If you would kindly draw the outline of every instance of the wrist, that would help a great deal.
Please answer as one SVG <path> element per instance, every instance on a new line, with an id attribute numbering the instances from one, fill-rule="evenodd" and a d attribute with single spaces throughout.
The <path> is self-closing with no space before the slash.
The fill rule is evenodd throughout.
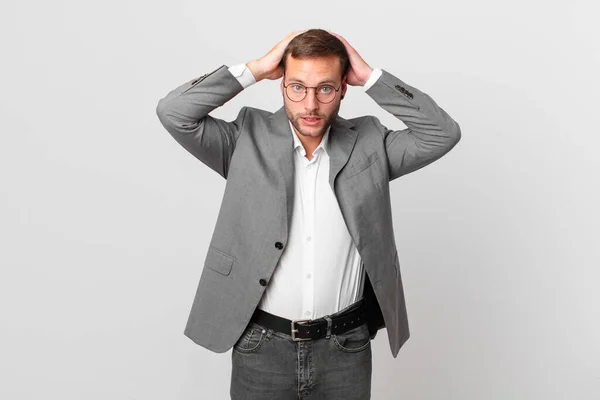
<path id="1" fill-rule="evenodd" d="M 253 75 L 257 83 L 258 82 L 264 79 L 259 65 L 257 60 L 249 61 L 246 65 Z"/>
<path id="2" fill-rule="evenodd" d="M 369 67 L 368 66 L 367 72 L 362 82 L 361 81 L 361 86 L 365 86 L 369 80 L 374 70 L 373 68 Z"/>

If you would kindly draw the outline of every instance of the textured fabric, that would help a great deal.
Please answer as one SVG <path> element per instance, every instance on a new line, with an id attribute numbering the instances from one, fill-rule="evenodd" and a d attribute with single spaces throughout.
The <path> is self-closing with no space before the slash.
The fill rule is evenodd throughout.
<path id="1" fill-rule="evenodd" d="M 232 366 L 230 393 L 232 400 L 295 400 L 299 399 L 356 400 L 369 400 L 371 395 L 372 367 L 372 350 L 368 327 L 364 324 L 341 334 L 314 340 L 296 342 L 291 340 L 291 336 L 268 329 L 255 323 L 251 322 L 233 348 L 231 356 Z M 339 312 L 354 309 L 354 304 Z"/>
<path id="2" fill-rule="evenodd" d="M 308 161 L 304 147 L 290 123 L 290 127 L 294 141 L 294 161 L 295 165 L 294 184 L 294 205 L 290 227 L 289 240 L 275 271 L 258 306 L 265 311 L 291 320 L 305 318 L 315 319 L 332 314 L 352 304 L 362 297 L 364 278 L 364 271 L 359 253 L 346 226 L 334 193 L 329 185 L 329 161 L 328 149 L 329 130 L 325 133 L 321 141 L 313 153 L 312 159 Z"/>
<path id="3" fill-rule="evenodd" d="M 192 155 L 227 180 L 217 220 L 204 262 L 197 263 L 200 278 L 184 332 L 194 342 L 214 352 L 224 352 L 232 348 L 246 328 L 273 275 L 289 239 L 289 228 L 293 211 L 294 185 L 293 136 L 283 107 L 274 112 L 244 106 L 232 122 L 213 117 L 209 113 L 223 105 L 244 89 L 224 64 L 217 69 L 185 83 L 172 90 L 158 102 L 156 110 L 160 122 L 176 141 Z M 394 235 L 389 183 L 395 179 L 429 165 L 449 152 L 461 140 L 460 126 L 431 97 L 382 69 L 382 75 L 366 92 L 376 103 L 408 127 L 401 130 L 388 129 L 375 116 L 363 116 L 347 120 L 338 115 L 331 126 L 329 141 L 329 184 L 335 195 L 348 230 L 364 264 L 365 272 L 365 302 L 369 307 L 369 330 L 372 334 L 386 326 L 391 351 L 394 358 L 410 335 L 399 260 Z M 189 208 L 194 214 L 203 203 L 189 203 Z M 445 206 L 444 199 L 439 197 L 435 203 L 436 210 Z M 207 191 L 206 196 L 218 195 Z M 203 223 L 198 229 L 207 229 Z"/>

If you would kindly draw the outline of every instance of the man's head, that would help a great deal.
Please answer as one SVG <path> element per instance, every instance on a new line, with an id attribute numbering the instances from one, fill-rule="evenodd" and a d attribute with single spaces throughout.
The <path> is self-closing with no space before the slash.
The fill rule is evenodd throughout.
<path id="1" fill-rule="evenodd" d="M 340 103 L 346 92 L 347 86 L 345 79 L 350 64 L 347 51 L 344 45 L 338 38 L 324 30 L 318 29 L 311 29 L 297 36 L 291 40 L 284 52 L 281 63 L 284 73 L 281 83 L 281 87 L 286 115 L 299 134 L 306 136 L 317 137 L 322 136 L 335 119 L 340 107 Z M 311 116 L 317 118 L 313 121 L 304 119 Z"/>

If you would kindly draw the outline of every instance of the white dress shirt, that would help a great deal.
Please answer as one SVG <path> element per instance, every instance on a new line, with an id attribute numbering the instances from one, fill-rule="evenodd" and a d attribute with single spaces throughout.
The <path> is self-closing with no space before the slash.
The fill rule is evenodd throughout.
<path id="1" fill-rule="evenodd" d="M 311 160 L 306 159 L 306 152 L 290 122 L 290 127 L 294 142 L 295 189 L 293 211 L 287 244 L 277 266 L 258 306 L 264 311 L 289 319 L 316 319 L 337 312 L 362 298 L 365 278 L 365 270 L 360 256 L 345 223 L 334 193 L 329 184 L 329 128 L 324 135 Z M 228 68 L 244 88 L 256 82 L 254 77 L 244 63 Z M 366 91 L 381 75 L 381 70 L 374 70 L 365 87 Z"/>

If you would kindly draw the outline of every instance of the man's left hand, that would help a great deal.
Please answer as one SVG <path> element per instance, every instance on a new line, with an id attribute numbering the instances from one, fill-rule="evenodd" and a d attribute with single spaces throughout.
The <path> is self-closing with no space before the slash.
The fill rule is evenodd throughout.
<path id="1" fill-rule="evenodd" d="M 364 86 L 374 69 L 369 66 L 352 46 L 341 36 L 333 32 L 329 32 L 341 40 L 345 46 L 349 56 L 350 66 L 347 75 L 347 84 L 353 86 Z"/>

